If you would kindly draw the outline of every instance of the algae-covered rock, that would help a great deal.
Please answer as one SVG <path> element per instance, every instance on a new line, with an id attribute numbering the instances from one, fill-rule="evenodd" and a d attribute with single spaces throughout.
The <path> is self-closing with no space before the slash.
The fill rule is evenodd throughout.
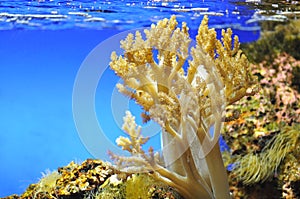
<path id="1" fill-rule="evenodd" d="M 255 95 L 251 97 L 245 98 L 234 104 L 227 107 L 227 118 L 224 127 L 224 137 L 230 147 L 230 154 L 227 154 L 227 163 L 230 167 L 229 176 L 232 195 L 236 198 L 275 198 L 300 198 L 300 104 L 300 48 L 300 20 L 293 20 L 286 24 L 281 23 L 277 25 L 273 22 L 263 22 L 262 27 L 264 31 L 260 39 L 256 42 L 242 45 L 243 50 L 254 64 L 252 66 L 252 73 L 258 77 L 260 82 L 260 91 Z"/>
<path id="2" fill-rule="evenodd" d="M 49 172 L 40 179 L 38 183 L 29 185 L 25 192 L 19 196 L 15 194 L 7 197 L 4 199 L 54 199 L 58 198 L 63 199 L 133 199 L 139 199 L 137 198 L 146 199 L 160 199 L 164 198 L 175 199 L 182 199 L 182 197 L 172 188 L 154 179 L 150 173 L 133 174 L 123 173 L 117 170 L 109 163 L 100 160 L 88 159 L 80 164 L 72 162 L 67 165 L 67 166 L 59 168 L 57 171 Z"/>
<path id="3" fill-rule="evenodd" d="M 241 45 L 241 47 L 247 56 L 250 62 L 259 63 L 263 61 L 268 61 L 270 64 L 274 58 L 279 54 L 284 52 L 289 54 L 296 59 L 300 60 L 300 19 L 294 20 L 287 22 L 289 23 L 281 24 L 277 25 L 272 22 L 262 22 L 263 26 L 268 30 L 263 29 L 261 37 L 258 41 L 249 44 L 245 44 Z"/>

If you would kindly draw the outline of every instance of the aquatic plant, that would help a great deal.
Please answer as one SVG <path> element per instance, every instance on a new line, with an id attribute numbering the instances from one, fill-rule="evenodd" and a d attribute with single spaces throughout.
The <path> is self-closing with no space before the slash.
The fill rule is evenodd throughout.
<path id="1" fill-rule="evenodd" d="M 44 173 L 42 173 L 42 177 L 39 181 L 39 182 L 35 184 L 31 184 L 27 189 L 22 195 L 22 198 L 56 198 L 56 196 L 54 192 L 56 185 L 56 181 L 62 176 L 56 171 L 51 172 L 50 170 L 46 170 L 46 172 Z"/>
<path id="2" fill-rule="evenodd" d="M 244 157 L 239 160 L 237 165 L 234 171 L 235 175 L 240 178 L 241 181 L 246 184 L 252 184 L 264 181 L 270 177 L 278 168 L 281 162 L 287 155 L 289 153 L 296 149 L 300 142 L 300 124 L 291 126 L 286 126 L 282 128 L 280 133 L 274 136 L 263 149 L 261 153 L 257 154 L 250 153 L 245 155 Z"/>
<path id="3" fill-rule="evenodd" d="M 128 172 L 139 172 L 144 171 L 152 173 L 153 177 L 177 189 L 182 196 L 187 199 L 204 198 L 230 198 L 227 175 L 224 166 L 218 143 L 218 139 L 222 122 L 222 113 L 224 106 L 236 102 L 244 96 L 254 94 L 257 90 L 255 79 L 249 70 L 249 64 L 246 57 L 239 48 L 238 36 L 235 36 L 232 42 L 232 29 L 222 30 L 222 41 L 217 40 L 215 29 L 208 29 L 208 19 L 205 15 L 199 28 L 195 47 L 189 48 L 191 40 L 189 36 L 187 24 L 183 22 L 180 29 L 174 15 L 169 19 L 164 19 L 144 31 L 146 40 L 138 30 L 135 35 L 129 34 L 125 40 L 121 41 L 121 46 L 124 50 L 124 56 L 118 56 L 114 51 L 111 55 L 111 61 L 110 65 L 117 75 L 122 78 L 123 83 L 117 85 L 119 91 L 137 102 L 144 110 L 142 117 L 145 122 L 152 120 L 156 121 L 162 128 L 163 145 L 162 154 L 155 153 L 150 146 L 148 153 L 142 147 L 149 140 L 141 135 L 141 127 L 135 123 L 135 118 L 128 110 L 124 119 L 123 129 L 129 137 L 120 136 L 117 140 L 117 144 L 130 153 L 131 157 L 125 157 L 110 153 L 111 157 L 115 160 L 118 167 Z M 188 62 L 188 69 L 184 70 L 184 64 Z M 214 133 L 210 132 L 212 126 Z"/>

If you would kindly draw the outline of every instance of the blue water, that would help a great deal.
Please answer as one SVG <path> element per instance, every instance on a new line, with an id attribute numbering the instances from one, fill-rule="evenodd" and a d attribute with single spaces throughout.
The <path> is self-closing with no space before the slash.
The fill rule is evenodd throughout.
<path id="1" fill-rule="evenodd" d="M 19 0 L 9 1 L 0 1 L 0 29 L 7 29 L 23 28 L 30 29 L 51 29 L 55 30 L 59 29 L 72 28 L 107 29 L 105 28 L 124 29 L 140 27 L 147 27 L 152 23 L 174 14 L 178 16 L 179 20 L 189 21 L 190 28 L 197 28 L 201 19 L 203 14 L 218 16 L 210 21 L 219 26 L 229 26 L 249 29 L 252 25 L 247 24 L 247 20 L 253 15 L 254 11 L 245 6 L 236 6 L 233 2 L 240 2 L 236 0 L 224 0 L 220 1 L 212 0 L 206 1 L 204 0 L 200 1 L 196 0 L 190 1 L 163 1 L 159 0 L 145 1 L 136 1 L 132 0 L 122 1 L 94 1 L 88 0 L 82 1 L 68 0 L 64 1 L 52 0 L 31 0 L 23 1 Z"/>
<path id="2" fill-rule="evenodd" d="M 30 183 L 35 183 L 46 169 L 54 170 L 74 160 L 78 162 L 95 157 L 87 149 L 81 140 L 73 119 L 72 104 L 73 88 L 77 73 L 84 61 L 95 47 L 103 41 L 116 33 L 133 28 L 147 27 L 152 23 L 176 13 L 178 21 L 187 21 L 191 29 L 191 35 L 195 35 L 198 26 L 204 14 L 210 14 L 210 27 L 221 28 L 232 27 L 235 34 L 239 35 L 241 42 L 255 41 L 259 36 L 259 28 L 256 23 L 246 24 L 247 20 L 251 18 L 254 12 L 243 6 L 237 6 L 228 1 L 176 1 L 167 3 L 162 1 L 68 1 L 15 1 L 0 1 L 0 164 L 0 198 L 14 193 L 21 194 Z M 96 98 L 96 114 L 109 139 L 113 140 L 119 135 L 120 131 L 110 111 L 110 101 L 111 91 L 118 80 L 111 71 L 106 71 L 104 78 L 99 83 Z M 159 136 L 153 136 L 154 147 L 159 148 Z M 101 58 L 98 67 L 106 67 L 101 65 Z M 140 111 L 135 106 L 136 114 Z M 130 102 L 129 107 L 135 107 Z"/>

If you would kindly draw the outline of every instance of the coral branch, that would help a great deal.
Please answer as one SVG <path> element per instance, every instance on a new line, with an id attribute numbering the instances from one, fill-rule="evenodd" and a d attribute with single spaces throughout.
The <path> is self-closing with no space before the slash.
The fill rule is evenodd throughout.
<path id="1" fill-rule="evenodd" d="M 149 139 L 141 137 L 141 129 L 136 124 L 132 115 L 127 112 L 124 121 L 123 130 L 128 134 L 129 138 L 121 137 L 117 139 L 118 145 L 131 153 L 132 157 L 125 158 L 112 154 L 118 165 L 127 166 L 132 170 L 135 160 L 138 170 L 144 167 L 146 171 L 151 171 L 156 177 L 177 189 L 186 199 L 207 198 L 225 199 L 230 198 L 226 172 L 223 163 L 218 144 L 218 138 L 220 133 L 223 110 L 226 104 L 231 104 L 244 96 L 253 94 L 257 89 L 254 78 L 249 71 L 249 64 L 246 57 L 239 49 L 238 37 L 236 35 L 232 46 L 232 30 L 222 31 L 222 41 L 217 40 L 215 29 L 208 29 L 208 19 L 205 15 L 199 28 L 195 46 L 189 49 L 190 39 L 186 22 L 179 29 L 175 16 L 160 21 L 149 29 L 144 31 L 146 39 L 142 37 L 141 33 L 129 34 L 125 40 L 121 41 L 121 46 L 124 50 L 124 56 L 119 56 L 112 52 L 110 67 L 122 78 L 124 83 L 118 85 L 119 91 L 135 100 L 146 111 L 142 115 L 144 121 L 152 120 L 157 122 L 162 128 L 163 162 L 154 157 L 153 149 L 149 148 L 149 155 L 143 151 L 142 146 Z M 187 60 L 189 65 L 186 75 L 183 67 Z M 157 60 L 152 56 L 157 52 Z M 214 133 L 210 132 L 211 127 L 214 127 Z M 188 60 L 189 51 L 192 59 Z"/>

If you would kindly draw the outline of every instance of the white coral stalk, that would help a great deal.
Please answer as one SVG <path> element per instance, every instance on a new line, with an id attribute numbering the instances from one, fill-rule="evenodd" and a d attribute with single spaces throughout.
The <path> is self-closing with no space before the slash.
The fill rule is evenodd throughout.
<path id="1" fill-rule="evenodd" d="M 163 162 L 156 157 L 151 147 L 147 155 L 141 147 L 148 139 L 142 137 L 140 128 L 136 124 L 133 117 L 127 111 L 123 128 L 130 138 L 117 138 L 118 145 L 131 153 L 132 157 L 126 158 L 111 154 L 119 166 L 127 166 L 131 171 L 144 169 L 152 172 L 156 178 L 176 188 L 185 199 L 210 198 L 223 199 L 230 198 L 226 172 L 219 147 L 218 140 L 222 124 L 222 116 L 225 105 L 232 103 L 246 95 L 254 93 L 255 87 L 251 88 L 254 80 L 249 72 L 247 59 L 238 48 L 238 39 L 235 37 L 233 49 L 231 42 L 232 33 L 230 29 L 222 32 L 222 42 L 216 39 L 216 31 L 207 28 L 208 18 L 205 16 L 199 28 L 198 36 L 196 38 L 196 46 L 189 48 L 191 40 L 188 33 L 188 28 L 184 22 L 181 29 L 177 27 L 176 16 L 172 16 L 170 20 L 166 19 L 159 21 L 157 25 L 152 25 L 150 30 L 145 30 L 146 39 L 144 40 L 140 32 L 128 35 L 127 39 L 121 42 L 121 47 L 125 50 L 124 57 L 112 53 L 110 66 L 125 82 L 118 85 L 119 91 L 133 99 L 142 106 L 145 112 L 142 116 L 145 122 L 152 119 L 162 127 L 163 150 Z M 188 61 L 189 66 L 186 75 L 183 67 L 184 63 Z M 155 62 L 153 50 L 157 51 L 158 64 Z M 190 51 L 191 60 L 187 60 Z M 247 93 L 250 87 L 253 92 Z"/>

